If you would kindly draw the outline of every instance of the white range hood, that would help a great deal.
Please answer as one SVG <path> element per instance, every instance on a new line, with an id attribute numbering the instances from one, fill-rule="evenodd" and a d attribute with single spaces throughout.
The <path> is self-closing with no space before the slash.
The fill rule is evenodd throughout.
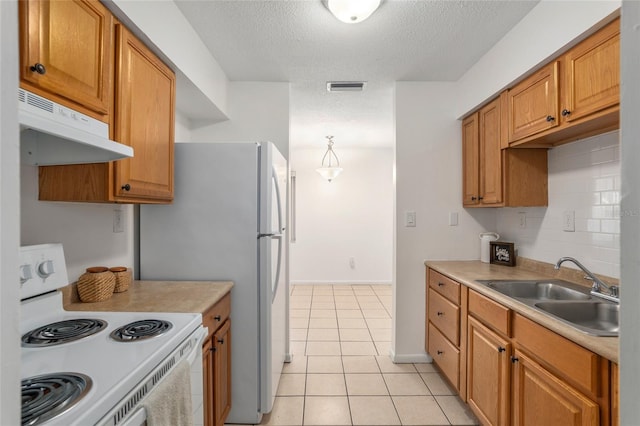
<path id="1" fill-rule="evenodd" d="M 22 163 L 33 165 L 58 165 L 92 163 L 100 163 L 133 157 L 133 149 L 129 146 L 110 140 L 108 124 L 95 119 L 56 103 L 23 89 L 19 89 L 19 112 L 21 159 Z"/>

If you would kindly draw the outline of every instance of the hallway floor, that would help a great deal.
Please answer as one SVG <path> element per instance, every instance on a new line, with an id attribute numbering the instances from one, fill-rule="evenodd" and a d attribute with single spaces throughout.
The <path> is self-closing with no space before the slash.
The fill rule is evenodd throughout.
<path id="1" fill-rule="evenodd" d="M 292 287 L 290 307 L 293 361 L 285 366 L 272 413 L 264 417 L 261 425 L 472 425 L 479 424 L 468 408 L 456 395 L 431 364 L 393 364 L 388 356 L 391 337 L 392 288 L 388 285 L 312 285 L 297 285 Z"/>

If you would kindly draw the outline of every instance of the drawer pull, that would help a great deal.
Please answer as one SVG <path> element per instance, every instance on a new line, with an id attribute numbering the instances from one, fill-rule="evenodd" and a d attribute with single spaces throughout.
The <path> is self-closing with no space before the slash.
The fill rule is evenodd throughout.
<path id="1" fill-rule="evenodd" d="M 511 356 L 511 359 L 512 363 L 515 363 L 519 361 L 519 358 L 515 357 L 516 356 Z"/>
<path id="2" fill-rule="evenodd" d="M 224 344 L 224 339 L 218 339 L 217 342 L 221 344 Z"/>
<path id="3" fill-rule="evenodd" d="M 438 311 L 437 314 L 437 316 L 442 316 L 445 314 L 442 312 Z"/>
<path id="4" fill-rule="evenodd" d="M 440 350 L 438 350 L 437 353 L 437 355 L 442 355 L 444 352 Z"/>
<path id="5" fill-rule="evenodd" d="M 506 348 L 502 347 L 498 347 L 498 352 L 501 353 L 506 351 Z"/>
<path id="6" fill-rule="evenodd" d="M 220 320 L 221 322 L 221 317 L 220 315 L 216 315 L 214 318 L 215 320 L 219 322 Z"/>
<path id="7" fill-rule="evenodd" d="M 441 287 L 445 285 L 443 282 L 438 282 L 438 286 Z"/>

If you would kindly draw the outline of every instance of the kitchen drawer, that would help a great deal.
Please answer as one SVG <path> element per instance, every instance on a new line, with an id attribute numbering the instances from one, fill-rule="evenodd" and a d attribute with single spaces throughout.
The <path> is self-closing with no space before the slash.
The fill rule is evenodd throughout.
<path id="1" fill-rule="evenodd" d="M 428 352 L 433 358 L 435 364 L 441 369 L 443 373 L 458 391 L 459 388 L 460 364 L 460 352 L 452 343 L 447 340 L 433 324 L 429 323 L 429 335 Z"/>
<path id="2" fill-rule="evenodd" d="M 601 378 L 600 371 L 602 361 L 599 356 L 580 346 L 516 313 L 514 320 L 513 333 L 517 344 L 529 350 L 529 352 L 537 357 L 540 362 L 554 370 L 556 374 L 592 396 L 598 396 L 601 388 L 600 383 Z"/>
<path id="3" fill-rule="evenodd" d="M 435 325 L 444 336 L 457 346 L 459 345 L 460 327 L 460 308 L 446 299 L 434 290 L 432 287 L 429 291 L 429 300 L 428 313 L 430 322 Z"/>
<path id="4" fill-rule="evenodd" d="M 490 327 L 499 332 L 511 338 L 511 310 L 498 303 L 470 289 L 469 294 L 469 312 Z"/>
<path id="5" fill-rule="evenodd" d="M 230 298 L 231 300 L 230 292 L 219 301 L 212 307 L 206 311 L 203 315 L 203 325 L 208 328 L 209 335 L 212 335 L 225 321 L 229 317 L 231 304 Z"/>
<path id="6" fill-rule="evenodd" d="M 432 269 L 429 269 L 429 286 L 449 300 L 457 305 L 461 304 L 460 303 L 460 284 L 457 282 L 437 272 Z"/>

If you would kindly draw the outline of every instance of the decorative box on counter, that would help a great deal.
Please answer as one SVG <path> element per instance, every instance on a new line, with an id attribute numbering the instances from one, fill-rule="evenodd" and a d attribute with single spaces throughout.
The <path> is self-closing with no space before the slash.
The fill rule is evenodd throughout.
<path id="1" fill-rule="evenodd" d="M 510 242 L 496 241 L 491 241 L 490 244 L 490 263 L 508 266 L 516 266 L 516 257 L 514 243 Z"/>

